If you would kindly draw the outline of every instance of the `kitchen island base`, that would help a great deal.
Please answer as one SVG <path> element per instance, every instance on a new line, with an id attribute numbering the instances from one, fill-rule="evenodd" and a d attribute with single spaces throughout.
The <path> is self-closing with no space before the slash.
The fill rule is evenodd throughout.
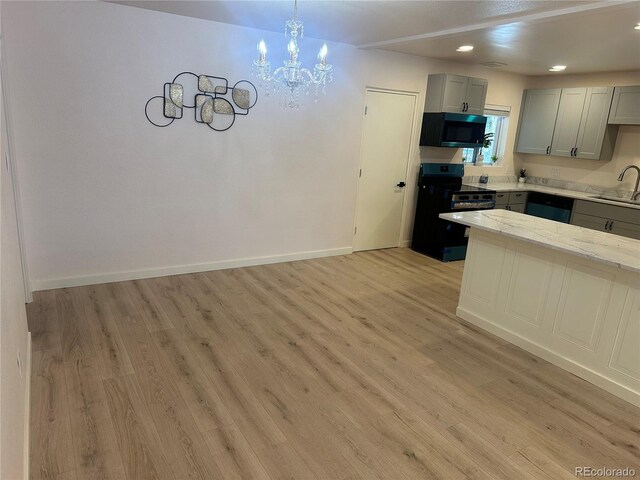
<path id="1" fill-rule="evenodd" d="M 640 292 L 637 273 L 577 255 L 538 245 L 501 234 L 472 227 L 470 236 L 457 314 L 461 318 L 502 338 L 586 380 L 635 405 L 640 405 Z"/>

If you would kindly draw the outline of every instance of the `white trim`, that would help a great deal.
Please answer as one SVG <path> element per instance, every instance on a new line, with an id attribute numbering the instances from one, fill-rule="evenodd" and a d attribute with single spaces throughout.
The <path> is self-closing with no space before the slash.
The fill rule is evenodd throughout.
<path id="1" fill-rule="evenodd" d="M 302 252 L 280 255 L 228 260 L 208 263 L 181 265 L 148 269 L 71 277 L 40 280 L 33 280 L 32 284 L 34 291 L 89 285 L 139 279 L 185 274 L 241 267 L 262 265 L 350 254 L 354 251 L 351 247 L 338 248 L 323 250 Z"/>
<path id="2" fill-rule="evenodd" d="M 402 240 L 400 243 L 399 247 L 401 248 L 405 248 L 410 247 L 410 246 L 412 242 L 411 240 Z"/>
<path id="3" fill-rule="evenodd" d="M 32 354 L 32 337 L 31 332 L 27 332 L 27 350 L 25 375 L 26 379 L 25 406 L 24 431 L 23 460 L 23 476 L 24 480 L 30 480 L 30 413 L 30 396 L 31 390 L 30 386 L 31 382 Z"/>
<path id="4" fill-rule="evenodd" d="M 15 145 L 12 133 L 10 95 L 6 62 L 5 42 L 0 40 L 0 86 L 2 98 L 2 106 L 4 113 L 4 128 L 6 129 L 7 143 L 5 147 L 5 154 L 7 155 L 12 184 L 16 216 L 18 240 L 21 259 L 21 265 L 23 277 L 23 283 L 24 295 L 26 303 L 33 302 L 32 289 L 30 282 L 25 244 L 25 239 L 22 216 L 18 174 L 15 162 Z M 5 162 L 3 157 L 0 161 Z"/>
<path id="5" fill-rule="evenodd" d="M 549 350 L 545 347 L 522 337 L 519 335 L 461 307 L 457 307 L 456 311 L 456 315 L 460 318 L 514 344 L 519 347 L 575 375 L 580 377 L 589 382 L 636 406 L 640 406 L 640 394 L 588 368 Z"/>
<path id="6" fill-rule="evenodd" d="M 487 115 L 488 114 L 496 116 L 509 116 L 511 112 L 511 106 L 503 105 L 489 104 L 485 104 L 483 115 Z"/>

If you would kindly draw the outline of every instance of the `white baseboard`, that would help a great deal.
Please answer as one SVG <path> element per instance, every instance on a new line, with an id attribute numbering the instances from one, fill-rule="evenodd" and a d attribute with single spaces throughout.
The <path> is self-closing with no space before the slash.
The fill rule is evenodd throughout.
<path id="1" fill-rule="evenodd" d="M 248 258 L 198 264 L 181 265 L 140 270 L 91 275 L 43 280 L 33 280 L 31 284 L 33 291 L 37 291 L 61 288 L 108 283 L 122 281 L 166 276 L 233 268 L 278 263 L 349 254 L 353 252 L 352 247 L 339 248 L 324 250 L 301 252 L 290 254 Z"/>
<path id="2" fill-rule="evenodd" d="M 462 319 L 514 344 L 523 349 L 585 380 L 636 406 L 640 406 L 640 395 L 636 392 L 606 377 L 601 374 L 575 362 L 552 351 L 492 322 L 461 307 L 457 307 L 456 311 L 456 315 Z"/>
<path id="3" fill-rule="evenodd" d="M 23 476 L 24 480 L 30 480 L 30 398 L 31 388 L 32 352 L 32 339 L 31 332 L 27 332 L 27 350 L 25 370 L 26 376 L 25 409 L 24 427 L 23 464 Z"/>
<path id="4" fill-rule="evenodd" d="M 404 240 L 402 241 L 401 241 L 399 246 L 402 248 L 410 247 L 411 243 L 411 240 Z"/>

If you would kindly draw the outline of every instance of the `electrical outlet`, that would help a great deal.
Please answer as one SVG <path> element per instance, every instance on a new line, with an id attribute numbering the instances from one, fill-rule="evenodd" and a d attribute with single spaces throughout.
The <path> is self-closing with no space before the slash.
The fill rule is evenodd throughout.
<path id="1" fill-rule="evenodd" d="M 22 369 L 21 354 L 19 350 L 16 358 L 17 366 L 19 373 L 19 374 L 22 379 L 23 375 Z"/>
<path id="2" fill-rule="evenodd" d="M 555 178 L 559 178 L 560 176 L 560 169 L 556 168 L 552 168 L 554 169 L 551 169 L 552 177 Z"/>

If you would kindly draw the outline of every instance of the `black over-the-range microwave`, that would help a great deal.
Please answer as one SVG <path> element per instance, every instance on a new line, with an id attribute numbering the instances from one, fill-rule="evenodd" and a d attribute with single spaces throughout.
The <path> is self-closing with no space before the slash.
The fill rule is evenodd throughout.
<path id="1" fill-rule="evenodd" d="M 479 115 L 472 115 L 460 113 L 424 113 L 420 139 L 420 146 L 444 147 L 457 148 L 468 148 L 479 147 L 483 145 L 487 117 Z"/>

